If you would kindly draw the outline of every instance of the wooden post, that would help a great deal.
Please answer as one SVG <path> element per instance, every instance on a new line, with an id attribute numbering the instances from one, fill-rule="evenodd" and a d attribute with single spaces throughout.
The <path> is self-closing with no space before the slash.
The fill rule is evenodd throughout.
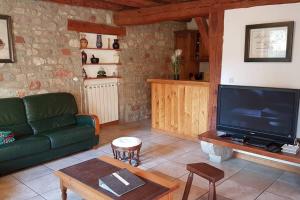
<path id="1" fill-rule="evenodd" d="M 224 24 L 224 9 L 221 7 L 211 7 L 209 15 L 209 52 L 210 60 L 209 58 L 210 82 L 209 98 L 208 111 L 208 126 L 210 130 L 216 130 L 216 121 L 217 99 L 217 94 L 218 86 L 220 83 L 221 75 L 222 53 L 223 42 Z"/>

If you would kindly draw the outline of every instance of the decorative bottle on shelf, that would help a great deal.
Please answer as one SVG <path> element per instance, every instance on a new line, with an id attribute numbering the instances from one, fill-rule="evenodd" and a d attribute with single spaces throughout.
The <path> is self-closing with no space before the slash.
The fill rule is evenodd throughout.
<path id="1" fill-rule="evenodd" d="M 112 44 L 113 48 L 114 49 L 119 49 L 120 45 L 119 44 L 118 39 L 114 39 L 113 46 Z"/>
<path id="2" fill-rule="evenodd" d="M 102 48 L 103 45 L 102 40 L 102 35 L 98 34 L 97 33 L 96 47 L 98 48 Z"/>
<path id="3" fill-rule="evenodd" d="M 87 60 L 87 53 L 86 55 L 85 51 L 83 51 L 81 52 L 82 56 L 82 63 L 83 65 L 86 64 Z"/>
<path id="4" fill-rule="evenodd" d="M 88 44 L 88 41 L 85 37 L 87 36 L 84 34 L 82 34 L 80 41 L 80 48 L 82 49 L 87 48 Z"/>
<path id="5" fill-rule="evenodd" d="M 87 76 L 86 72 L 84 68 L 82 68 L 82 78 L 86 79 L 87 77 Z"/>

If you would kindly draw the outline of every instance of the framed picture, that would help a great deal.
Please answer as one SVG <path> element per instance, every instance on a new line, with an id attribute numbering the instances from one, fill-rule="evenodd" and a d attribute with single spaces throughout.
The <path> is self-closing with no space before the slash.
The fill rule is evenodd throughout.
<path id="1" fill-rule="evenodd" d="M 12 33 L 12 21 L 10 16 L 2 15 L 0 15 L 0 63 L 11 63 L 15 61 L 14 56 L 13 40 Z"/>
<path id="2" fill-rule="evenodd" d="M 244 61 L 247 62 L 292 62 L 292 47 L 293 43 L 294 21 L 289 21 L 287 22 L 283 22 L 262 24 L 248 25 L 246 26 L 245 49 Z"/>

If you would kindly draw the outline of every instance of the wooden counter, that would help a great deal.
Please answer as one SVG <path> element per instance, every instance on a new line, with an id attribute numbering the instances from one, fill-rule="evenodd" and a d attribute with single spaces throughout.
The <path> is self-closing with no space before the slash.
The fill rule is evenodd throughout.
<path id="1" fill-rule="evenodd" d="M 198 135 L 207 131 L 208 129 L 208 109 L 209 87 L 209 82 L 172 80 L 150 79 L 147 81 L 151 83 L 152 113 L 152 128 L 158 130 L 171 134 L 178 137 L 196 139 Z"/>

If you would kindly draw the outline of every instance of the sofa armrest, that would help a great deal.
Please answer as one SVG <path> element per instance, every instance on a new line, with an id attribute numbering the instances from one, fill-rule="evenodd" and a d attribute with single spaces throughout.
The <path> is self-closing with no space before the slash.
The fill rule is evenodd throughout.
<path id="1" fill-rule="evenodd" d="M 90 115 L 78 114 L 80 115 L 76 115 L 77 123 L 80 124 L 87 124 L 93 126 L 95 129 L 95 135 L 99 135 L 100 131 L 100 125 L 99 118 L 95 115 Z"/>

